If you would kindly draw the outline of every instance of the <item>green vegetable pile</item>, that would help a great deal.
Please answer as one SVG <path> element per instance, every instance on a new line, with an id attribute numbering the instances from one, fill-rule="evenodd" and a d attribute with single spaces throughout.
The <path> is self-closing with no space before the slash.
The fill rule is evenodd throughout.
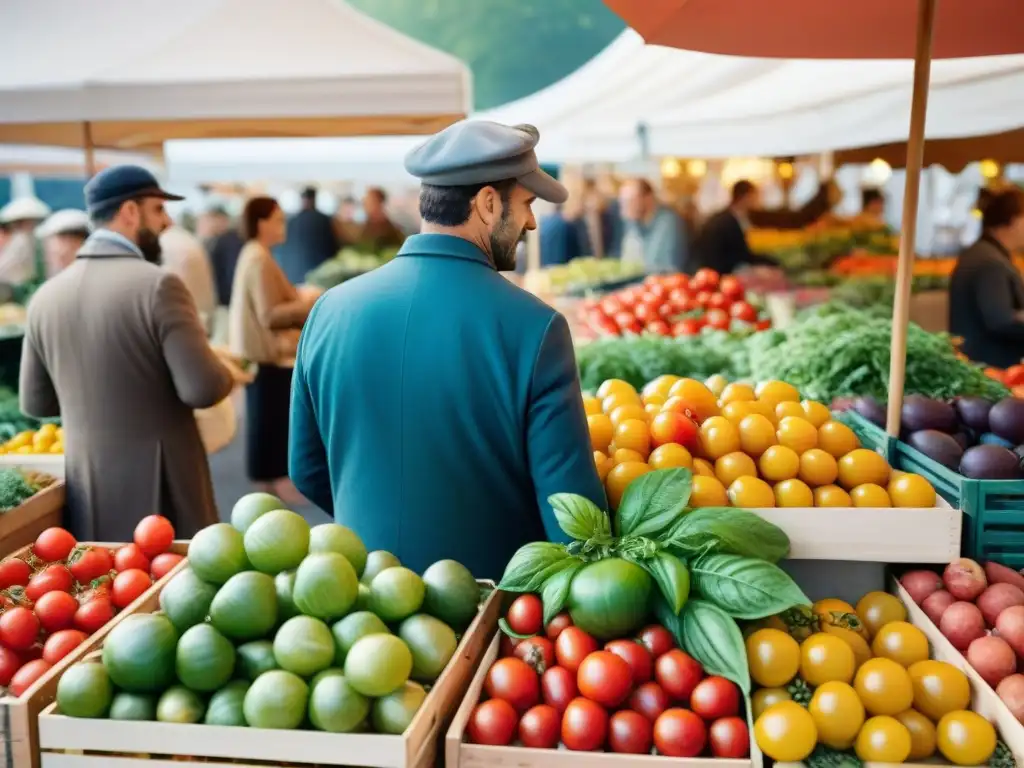
<path id="1" fill-rule="evenodd" d="M 27 472 L 17 468 L 5 468 L 0 470 L 0 513 L 12 510 L 40 491 L 54 482 L 54 478 L 42 473 Z"/>
<path id="2" fill-rule="evenodd" d="M 856 308 L 883 305 L 889 309 L 893 306 L 895 295 L 895 280 L 886 276 L 871 276 L 848 279 L 836 284 L 831 293 L 832 300 Z M 948 289 L 949 281 L 946 276 L 936 276 L 920 275 L 912 278 L 912 293 Z"/>
<path id="3" fill-rule="evenodd" d="M 749 511 L 731 507 L 688 509 L 693 477 L 688 469 L 669 469 L 650 472 L 629 484 L 614 519 L 587 499 L 571 494 L 557 494 L 550 499 L 561 529 L 573 540 L 568 544 L 536 542 L 520 548 L 509 563 L 498 588 L 512 592 L 541 594 L 545 624 L 566 608 L 575 625 L 599 639 L 626 636 L 646 620 L 648 604 L 656 618 L 709 673 L 727 677 L 748 693 L 751 685 L 743 637 L 736 619 L 754 621 L 810 602 L 792 579 L 775 564 L 789 553 L 789 539 L 782 530 Z"/>
<path id="4" fill-rule="evenodd" d="M 14 391 L 6 387 L 0 387 L 0 441 L 5 441 L 22 431 L 39 429 L 41 422 L 23 414 L 20 409 L 18 394 Z"/>

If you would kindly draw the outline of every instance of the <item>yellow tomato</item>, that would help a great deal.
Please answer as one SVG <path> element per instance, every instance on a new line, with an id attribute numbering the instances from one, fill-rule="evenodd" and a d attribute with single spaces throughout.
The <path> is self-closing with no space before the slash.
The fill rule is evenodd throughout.
<path id="1" fill-rule="evenodd" d="M 742 451 L 735 451 L 718 458 L 715 463 L 715 474 L 724 486 L 729 486 L 738 478 L 746 476 L 757 477 L 757 468 L 752 458 Z"/>
<path id="2" fill-rule="evenodd" d="M 819 448 L 812 448 L 800 454 L 799 473 L 799 478 L 809 486 L 814 487 L 826 486 L 834 483 L 838 475 L 838 466 L 835 458 L 825 451 Z"/>
<path id="3" fill-rule="evenodd" d="M 659 376 L 646 384 L 643 388 L 641 394 L 645 397 L 652 395 L 660 395 L 663 401 L 668 398 L 672 386 L 679 380 L 679 376 L 669 375 L 667 374 Z"/>
<path id="4" fill-rule="evenodd" d="M 647 422 L 649 417 L 644 407 L 637 404 L 630 403 L 616 407 L 609 415 L 613 426 L 617 427 L 625 421 L 633 419 Z"/>
<path id="5" fill-rule="evenodd" d="M 745 476 L 737 479 L 730 485 L 727 492 L 730 504 L 735 507 L 748 508 L 767 508 L 775 506 L 775 497 L 772 487 L 758 477 Z"/>
<path id="6" fill-rule="evenodd" d="M 740 441 L 739 434 L 735 426 L 722 416 L 713 416 L 701 423 L 699 434 L 701 453 L 708 459 L 715 460 L 727 454 L 740 450 Z"/>
<path id="7" fill-rule="evenodd" d="M 621 393 L 637 395 L 635 388 L 629 383 L 619 379 L 608 379 L 601 384 L 597 391 L 597 397 L 602 400 L 615 393 Z"/>
<path id="8" fill-rule="evenodd" d="M 646 463 L 633 461 L 616 465 L 608 474 L 606 480 L 606 487 L 609 503 L 612 509 L 617 509 L 623 494 L 630 483 L 635 479 L 652 470 Z"/>
<path id="9" fill-rule="evenodd" d="M 918 662 L 929 659 L 929 647 L 927 638 L 922 631 L 910 623 L 903 621 L 888 622 L 878 631 L 873 640 L 871 648 L 875 656 L 891 659 L 906 668 Z"/>
<path id="10" fill-rule="evenodd" d="M 968 679 L 962 670 L 948 663 L 935 660 L 919 661 L 908 668 L 913 688 L 913 707 L 932 720 L 937 721 L 950 712 L 966 709 L 970 702 L 971 691 Z"/>
<path id="11" fill-rule="evenodd" d="M 895 621 L 905 621 L 907 617 L 906 609 L 898 598 L 885 592 L 873 591 L 863 596 L 854 610 L 867 629 L 869 635 L 872 639 L 884 625 Z"/>
<path id="12" fill-rule="evenodd" d="M 802 418 L 804 414 L 803 410 L 799 403 L 792 401 L 785 401 L 777 404 L 774 408 L 776 419 L 780 424 L 783 419 L 790 417 L 798 417 Z"/>
<path id="13" fill-rule="evenodd" d="M 756 720 L 766 710 L 773 705 L 783 701 L 791 701 L 792 697 L 786 688 L 779 687 L 771 688 L 759 688 L 752 695 L 751 702 L 753 717 Z"/>
<path id="14" fill-rule="evenodd" d="M 801 659 L 801 649 L 799 644 L 785 632 L 775 629 L 759 629 L 746 639 L 747 658 L 751 677 L 758 685 L 768 688 L 782 687 L 789 683 L 796 675 L 800 667 Z"/>
<path id="15" fill-rule="evenodd" d="M 728 404 L 737 401 L 753 401 L 757 399 L 753 388 L 746 384 L 740 383 L 729 383 L 722 391 L 719 397 L 719 404 L 723 407 Z"/>
<path id="16" fill-rule="evenodd" d="M 729 383 L 728 379 L 720 374 L 714 374 L 704 381 L 704 385 L 717 397 L 721 397 L 722 393 Z"/>
<path id="17" fill-rule="evenodd" d="M 856 739 L 855 750 L 858 757 L 864 762 L 899 763 L 906 761 L 911 751 L 912 742 L 909 730 L 893 716 L 875 716 L 866 721 Z"/>
<path id="18" fill-rule="evenodd" d="M 650 403 L 645 405 L 644 406 L 644 411 L 649 422 L 661 412 L 662 406 L 658 404 Z"/>
<path id="19" fill-rule="evenodd" d="M 838 460 L 839 476 L 839 484 L 849 490 L 863 484 L 870 483 L 884 487 L 888 484 L 890 468 L 885 459 L 879 454 L 867 449 L 859 448 L 848 453 Z"/>
<path id="20" fill-rule="evenodd" d="M 764 416 L 775 425 L 779 422 L 775 412 L 775 404 L 759 400 L 747 404 L 750 408 L 749 413 L 756 413 Z"/>
<path id="21" fill-rule="evenodd" d="M 756 458 L 760 456 L 770 447 L 778 443 L 773 423 L 761 414 L 751 414 L 740 420 L 738 428 L 739 432 L 741 449 L 750 456 Z"/>
<path id="22" fill-rule="evenodd" d="M 609 417 L 603 413 L 601 414 L 588 415 L 587 419 L 592 449 L 604 452 L 607 452 L 610 444 L 614 436 L 614 427 Z"/>
<path id="23" fill-rule="evenodd" d="M 826 485 L 814 489 L 814 498 L 816 507 L 853 507 L 852 500 L 847 492 L 841 488 L 835 485 Z"/>
<path id="24" fill-rule="evenodd" d="M 653 405 L 659 407 L 665 403 L 667 399 L 667 396 L 657 393 L 648 394 L 642 395 L 641 400 L 645 407 Z"/>
<path id="25" fill-rule="evenodd" d="M 717 398 L 709 388 L 697 380 L 689 378 L 683 378 L 674 383 L 669 392 L 669 397 L 679 397 L 687 403 L 696 414 L 699 422 L 719 414 Z"/>
<path id="26" fill-rule="evenodd" d="M 890 659 L 882 658 L 873 658 L 862 665 L 857 671 L 854 681 L 854 686 L 867 711 L 873 715 L 895 715 L 911 707 L 913 700 L 913 688 L 910 676 L 906 669 Z"/>
<path id="27" fill-rule="evenodd" d="M 585 397 L 583 400 L 585 412 L 588 416 L 602 413 L 601 401 L 594 397 Z"/>
<path id="28" fill-rule="evenodd" d="M 705 459 L 694 457 L 693 462 L 693 469 L 694 475 L 702 475 L 708 477 L 717 479 L 714 470 L 713 464 Z"/>
<path id="29" fill-rule="evenodd" d="M 748 416 L 757 413 L 756 403 L 748 401 L 732 401 L 721 408 L 721 415 L 733 424 L 737 426 Z"/>
<path id="30" fill-rule="evenodd" d="M 846 425 L 834 420 L 828 420 L 818 428 L 818 446 L 837 459 L 842 457 L 859 448 L 860 443 L 854 432 Z"/>
<path id="31" fill-rule="evenodd" d="M 617 448 L 625 448 L 635 451 L 645 458 L 650 454 L 650 432 L 646 422 L 638 419 L 628 419 L 615 426 L 614 441 Z"/>
<path id="32" fill-rule="evenodd" d="M 648 460 L 649 465 L 654 469 L 677 468 L 693 469 L 693 457 L 686 448 L 676 443 L 668 443 L 655 448 Z"/>
<path id="33" fill-rule="evenodd" d="M 815 691 L 808 706 L 808 710 L 816 726 L 819 742 L 835 749 L 844 750 L 853 745 L 854 740 L 865 720 L 865 710 L 855 690 L 847 683 L 832 681 L 819 686 Z"/>
<path id="34" fill-rule="evenodd" d="M 776 507 L 813 507 L 813 494 L 811 490 L 805 483 L 798 479 L 789 479 L 777 483 L 773 489 Z"/>
<path id="35" fill-rule="evenodd" d="M 935 752 L 937 744 L 937 735 L 936 726 L 925 716 L 916 710 L 911 709 L 896 715 L 896 719 L 906 727 L 911 737 L 911 749 L 908 759 L 912 761 L 920 761 L 931 757 Z"/>
<path id="36" fill-rule="evenodd" d="M 755 391 L 760 401 L 769 403 L 773 409 L 778 403 L 788 401 L 799 402 L 800 398 L 798 390 L 790 384 L 778 381 L 766 381 L 758 384 Z"/>
<path id="37" fill-rule="evenodd" d="M 937 726 L 937 746 L 942 755 L 954 764 L 967 766 L 982 765 L 986 763 L 995 750 L 997 743 L 996 731 L 991 723 L 975 712 L 963 710 L 948 713 L 942 717 Z"/>
<path id="38" fill-rule="evenodd" d="M 646 460 L 644 456 L 635 450 L 623 448 L 617 448 L 613 451 L 612 458 L 612 463 L 615 465 L 627 462 L 645 462 Z"/>
<path id="39" fill-rule="evenodd" d="M 812 423 L 815 428 L 820 428 L 823 424 L 831 419 L 831 412 L 828 407 L 819 402 L 808 400 L 802 400 L 801 405 L 805 418 Z"/>
<path id="40" fill-rule="evenodd" d="M 890 481 L 887 489 L 894 507 L 929 508 L 934 507 L 936 502 L 936 493 L 934 487 L 924 478 L 919 475 L 910 473 L 902 473 L 898 476 L 894 476 Z"/>
<path id="41" fill-rule="evenodd" d="M 801 762 L 814 750 L 817 743 L 818 736 L 814 720 L 806 709 L 792 701 L 782 701 L 766 709 L 756 721 L 754 727 L 754 734 L 757 745 L 765 755 L 779 762 Z"/>
<path id="42" fill-rule="evenodd" d="M 856 667 L 856 660 L 852 648 L 838 637 L 825 633 L 817 633 L 810 636 L 801 646 L 800 675 L 812 687 L 820 686 L 827 682 L 837 681 L 847 683 L 853 680 Z"/>
<path id="43" fill-rule="evenodd" d="M 871 483 L 865 483 L 854 487 L 850 492 L 850 496 L 854 507 L 875 508 L 887 508 L 892 506 L 891 501 L 886 490 L 882 486 Z"/>
<path id="44" fill-rule="evenodd" d="M 848 602 L 835 598 L 826 598 L 813 603 L 812 608 L 812 612 L 818 617 L 822 624 L 829 624 L 844 625 L 850 615 L 855 615 L 855 608 Z"/>
<path id="45" fill-rule="evenodd" d="M 773 483 L 795 478 L 799 471 L 800 462 L 798 454 L 791 448 L 780 445 L 775 445 L 768 448 L 761 456 L 758 463 L 761 475 L 766 480 Z"/>
<path id="46" fill-rule="evenodd" d="M 856 669 L 858 669 L 867 661 L 872 658 L 873 654 L 865 638 L 855 630 L 840 626 L 828 624 L 822 624 L 822 631 L 828 634 L 838 637 L 849 645 L 854 653 Z"/>
<path id="47" fill-rule="evenodd" d="M 692 478 L 691 496 L 688 503 L 691 508 L 714 507 L 728 506 L 729 500 L 726 489 L 716 477 L 702 474 L 695 474 Z"/>

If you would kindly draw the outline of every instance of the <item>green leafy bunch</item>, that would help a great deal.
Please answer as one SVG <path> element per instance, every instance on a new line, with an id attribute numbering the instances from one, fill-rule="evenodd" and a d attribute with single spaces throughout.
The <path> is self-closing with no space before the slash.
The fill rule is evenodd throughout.
<path id="1" fill-rule="evenodd" d="M 536 542 L 520 547 L 508 564 L 498 588 L 511 592 L 541 594 L 545 624 L 566 607 L 573 579 L 587 564 L 615 556 L 644 568 L 657 586 L 651 608 L 656 619 L 672 632 L 680 646 L 701 663 L 708 672 L 731 679 L 749 693 L 750 681 L 744 643 L 737 620 L 754 620 L 772 616 L 796 606 L 810 606 L 810 602 L 792 579 L 776 563 L 788 555 L 790 543 L 785 532 L 750 511 L 731 507 L 688 508 L 693 478 L 688 469 L 676 468 L 651 471 L 630 483 L 613 518 L 586 498 L 572 494 L 556 494 L 550 498 L 560 527 L 572 540 L 569 544 Z"/>

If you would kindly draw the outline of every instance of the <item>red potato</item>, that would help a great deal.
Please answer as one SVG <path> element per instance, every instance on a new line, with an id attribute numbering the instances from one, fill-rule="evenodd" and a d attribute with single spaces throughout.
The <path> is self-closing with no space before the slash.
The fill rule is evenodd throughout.
<path id="1" fill-rule="evenodd" d="M 996 693 L 1018 721 L 1024 724 L 1024 675 L 1018 673 L 1010 675 L 1002 680 L 996 687 Z"/>
<path id="2" fill-rule="evenodd" d="M 986 636 L 975 639 L 967 650 L 966 657 L 968 661 L 988 684 L 995 687 L 1004 679 L 1015 673 L 1016 669 L 1016 656 L 1007 642 L 1001 638 L 993 636 Z"/>
<path id="3" fill-rule="evenodd" d="M 1012 606 L 1000 613 L 995 624 L 995 634 L 1007 642 L 1020 657 L 1024 658 L 1024 606 Z"/>
<path id="4" fill-rule="evenodd" d="M 985 562 L 984 569 L 989 584 L 1004 583 L 1011 584 L 1024 592 L 1024 576 L 1010 568 L 994 562 Z"/>
<path id="5" fill-rule="evenodd" d="M 1024 593 L 1014 585 L 1007 583 L 997 583 L 991 585 L 978 597 L 976 604 L 981 611 L 988 626 L 994 626 L 998 617 L 1002 611 L 1010 607 L 1024 605 Z"/>
<path id="6" fill-rule="evenodd" d="M 957 600 L 968 601 L 973 601 L 981 594 L 988 585 L 985 572 L 977 562 L 968 558 L 960 558 L 948 564 L 943 574 L 943 581 L 947 589 Z"/>
<path id="7" fill-rule="evenodd" d="M 973 603 L 958 601 L 949 606 L 943 614 L 939 624 L 939 629 L 959 651 L 966 651 L 973 641 L 985 635 L 985 625 L 984 618 L 980 610 Z"/>
<path id="8" fill-rule="evenodd" d="M 900 582 L 916 604 L 921 605 L 926 598 L 935 592 L 943 588 L 943 582 L 937 573 L 927 570 L 916 570 L 906 573 L 901 577 Z"/>
<path id="9" fill-rule="evenodd" d="M 956 599 L 947 591 L 943 589 L 930 594 L 921 604 L 922 609 L 935 625 L 939 625 L 942 616 L 950 605 L 956 602 Z"/>

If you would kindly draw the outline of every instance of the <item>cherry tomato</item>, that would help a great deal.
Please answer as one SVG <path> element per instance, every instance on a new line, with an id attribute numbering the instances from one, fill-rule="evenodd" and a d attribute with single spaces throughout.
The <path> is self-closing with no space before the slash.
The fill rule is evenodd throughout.
<path id="1" fill-rule="evenodd" d="M 598 704 L 588 699 L 580 697 L 570 702 L 562 717 L 561 732 L 562 743 L 569 749 L 575 751 L 590 751 L 599 750 L 604 744 L 608 727 L 608 713 Z"/>
<path id="2" fill-rule="evenodd" d="M 700 754 L 704 749 L 707 738 L 706 726 L 699 716 L 690 711 L 678 708 L 667 709 L 653 725 L 653 740 L 660 755 L 672 757 L 694 757 Z"/>
<path id="3" fill-rule="evenodd" d="M 709 308 L 715 309 L 728 310 L 732 303 L 732 300 L 719 292 L 713 292 L 710 297 L 708 303 Z"/>
<path id="4" fill-rule="evenodd" d="M 111 593 L 114 605 L 120 609 L 125 608 L 145 592 L 152 584 L 152 580 L 147 572 L 137 569 L 131 569 L 120 573 L 115 577 Z"/>
<path id="5" fill-rule="evenodd" d="M 533 707 L 524 713 L 519 723 L 519 738 L 524 747 L 545 748 L 549 749 L 556 747 L 560 738 L 560 728 L 561 720 L 560 713 L 552 706 L 542 704 Z"/>
<path id="6" fill-rule="evenodd" d="M 630 709 L 644 716 L 652 723 L 668 708 L 670 703 L 668 695 L 657 682 L 648 682 L 639 686 L 629 698 L 627 704 Z"/>
<path id="7" fill-rule="evenodd" d="M 175 533 L 173 526 L 167 518 L 159 515 L 151 515 L 142 519 L 136 526 L 132 540 L 149 559 L 167 551 L 173 543 Z"/>
<path id="8" fill-rule="evenodd" d="M 641 630 L 638 636 L 639 642 L 646 647 L 655 660 L 677 646 L 673 636 L 667 629 L 659 625 L 649 625 Z"/>
<path id="9" fill-rule="evenodd" d="M 647 648 L 638 641 L 628 640 L 615 640 L 606 644 L 605 649 L 623 659 L 631 668 L 634 685 L 640 685 L 651 680 L 653 676 L 653 659 Z"/>
<path id="10" fill-rule="evenodd" d="M 691 286 L 696 290 L 713 290 L 718 288 L 720 279 L 719 273 L 712 269 L 708 268 L 700 268 L 694 275 L 691 281 Z"/>
<path id="11" fill-rule="evenodd" d="M 34 610 L 42 628 L 46 632 L 51 633 L 71 627 L 73 623 L 75 614 L 79 606 L 78 602 L 73 596 L 66 592 L 53 591 L 45 594 L 36 602 Z"/>
<path id="12" fill-rule="evenodd" d="M 506 700 L 519 712 L 523 712 L 537 703 L 540 695 L 539 679 L 537 673 L 521 660 L 516 658 L 504 658 L 496 661 L 489 670 L 485 682 L 485 689 L 491 698 L 498 698 Z"/>
<path id="13" fill-rule="evenodd" d="M 501 699 L 491 699 L 478 705 L 473 711 L 470 717 L 467 728 L 468 738 L 471 743 L 488 745 L 503 746 L 510 744 L 515 734 L 518 719 L 516 712 L 509 703 Z"/>
<path id="14" fill-rule="evenodd" d="M 74 578 L 66 566 L 58 564 L 48 566 L 33 576 L 25 590 L 26 597 L 35 602 L 43 595 L 51 591 L 61 591 L 70 592 L 74 583 Z"/>
<path id="15" fill-rule="evenodd" d="M 539 674 L 543 674 L 548 669 L 554 666 L 554 659 L 555 655 L 554 644 L 546 638 L 537 636 L 524 640 L 516 645 L 513 655 L 524 661 Z"/>
<path id="16" fill-rule="evenodd" d="M 9 685 L 12 678 L 17 671 L 22 665 L 22 659 L 13 651 L 0 644 L 0 687 L 5 687 Z"/>
<path id="17" fill-rule="evenodd" d="M 90 635 L 97 631 L 112 619 L 116 612 L 114 605 L 110 598 L 105 596 L 98 596 L 88 602 L 81 605 L 75 613 L 74 626 Z"/>
<path id="18" fill-rule="evenodd" d="M 639 713 L 629 710 L 622 710 L 614 714 L 609 721 L 608 734 L 608 745 L 612 752 L 630 754 L 649 754 L 652 744 L 653 724 Z"/>
<path id="19" fill-rule="evenodd" d="M 693 336 L 698 334 L 703 326 L 702 320 L 696 318 L 686 318 L 675 323 L 672 328 L 672 333 L 674 337 L 687 336 Z"/>
<path id="20" fill-rule="evenodd" d="M 506 619 L 510 628 L 516 633 L 522 635 L 536 635 L 542 630 L 543 609 L 541 599 L 535 594 L 524 594 L 515 599 L 509 608 Z"/>
<path id="21" fill-rule="evenodd" d="M 563 612 L 556 615 L 548 624 L 545 629 L 545 633 L 548 639 L 554 642 L 563 630 L 572 625 L 572 621 L 568 613 Z"/>
<path id="22" fill-rule="evenodd" d="M 705 316 L 706 323 L 709 327 L 722 330 L 728 330 L 731 325 L 731 319 L 728 313 L 722 309 L 713 308 L 708 310 Z"/>
<path id="23" fill-rule="evenodd" d="M 31 647 L 35 642 L 40 630 L 40 623 L 38 618 L 29 608 L 18 606 L 5 611 L 0 617 L 0 643 L 15 651 L 23 651 Z"/>
<path id="24" fill-rule="evenodd" d="M 793 701 L 780 701 L 766 709 L 754 723 L 755 739 L 759 747 L 765 755 L 779 762 L 802 762 L 814 749 L 817 743 L 817 733 L 814 719 L 807 709 Z"/>
<path id="25" fill-rule="evenodd" d="M 719 291 L 726 296 L 738 301 L 743 298 L 745 294 L 745 290 L 741 282 L 734 276 L 727 275 L 721 278 L 719 286 Z"/>
<path id="26" fill-rule="evenodd" d="M 688 702 L 693 691 L 703 676 L 703 669 L 699 663 L 683 651 L 679 649 L 673 649 L 656 660 L 655 665 L 655 676 L 657 681 L 673 701 Z"/>
<path id="27" fill-rule="evenodd" d="M 119 548 L 115 551 L 113 559 L 115 569 L 119 572 L 135 569 L 141 570 L 149 572 L 151 567 L 151 562 L 137 545 L 133 543 Z"/>
<path id="28" fill-rule="evenodd" d="M 758 317 L 757 311 L 748 303 L 744 301 L 738 301 L 729 308 L 731 317 L 749 323 L 753 323 L 757 321 Z"/>
<path id="29" fill-rule="evenodd" d="M 184 559 L 183 555 L 171 553 L 163 553 L 155 557 L 152 562 L 149 570 L 151 575 L 154 580 L 158 580 L 168 573 Z"/>
<path id="30" fill-rule="evenodd" d="M 52 665 L 57 663 L 75 648 L 87 639 L 87 635 L 83 631 L 72 629 L 66 629 L 53 633 L 45 642 L 42 652 L 42 658 Z"/>
<path id="31" fill-rule="evenodd" d="M 502 633 L 499 654 L 502 658 L 514 656 L 515 649 L 522 640 L 516 639 Z"/>
<path id="32" fill-rule="evenodd" d="M 700 681 L 694 689 L 690 698 L 690 709 L 707 721 L 711 721 L 738 715 L 740 708 L 740 697 L 738 688 L 734 683 L 720 676 L 710 676 Z"/>
<path id="33" fill-rule="evenodd" d="M 101 547 L 76 547 L 68 558 L 68 567 L 76 581 L 80 584 L 87 585 L 93 580 L 107 574 L 114 566 L 114 560 L 109 551 Z"/>
<path id="34" fill-rule="evenodd" d="M 749 753 L 750 741 L 748 728 L 746 723 L 742 718 L 733 716 L 719 719 L 712 723 L 708 732 L 712 756 L 718 758 L 728 758 L 739 759 L 746 758 Z"/>
<path id="35" fill-rule="evenodd" d="M 10 694 L 16 697 L 20 696 L 40 678 L 44 674 L 50 669 L 52 665 L 41 659 L 35 659 L 27 663 L 18 670 L 13 677 L 10 684 L 9 689 Z"/>
<path id="36" fill-rule="evenodd" d="M 558 665 L 563 667 L 575 675 L 584 659 L 599 648 L 596 640 L 584 631 L 572 625 L 561 632 L 555 642 L 555 652 Z"/>
<path id="37" fill-rule="evenodd" d="M 6 589 L 13 586 L 27 586 L 31 575 L 31 569 L 27 563 L 17 558 L 8 558 L 0 563 L 0 589 Z"/>
<path id="38" fill-rule="evenodd" d="M 564 712 L 569 703 L 579 695 L 575 676 L 563 667 L 553 667 L 545 671 L 541 679 L 541 690 L 544 703 L 554 707 L 560 714 Z"/>
<path id="39" fill-rule="evenodd" d="M 610 651 L 597 651 L 588 655 L 580 665 L 577 675 L 577 684 L 581 695 L 608 708 L 615 708 L 628 697 L 632 684 L 632 671 L 628 663 Z"/>
<path id="40" fill-rule="evenodd" d="M 77 544 L 77 542 L 71 533 L 60 527 L 51 527 L 40 534 L 32 546 L 32 552 L 39 558 L 47 562 L 62 561 L 66 559 Z"/>

